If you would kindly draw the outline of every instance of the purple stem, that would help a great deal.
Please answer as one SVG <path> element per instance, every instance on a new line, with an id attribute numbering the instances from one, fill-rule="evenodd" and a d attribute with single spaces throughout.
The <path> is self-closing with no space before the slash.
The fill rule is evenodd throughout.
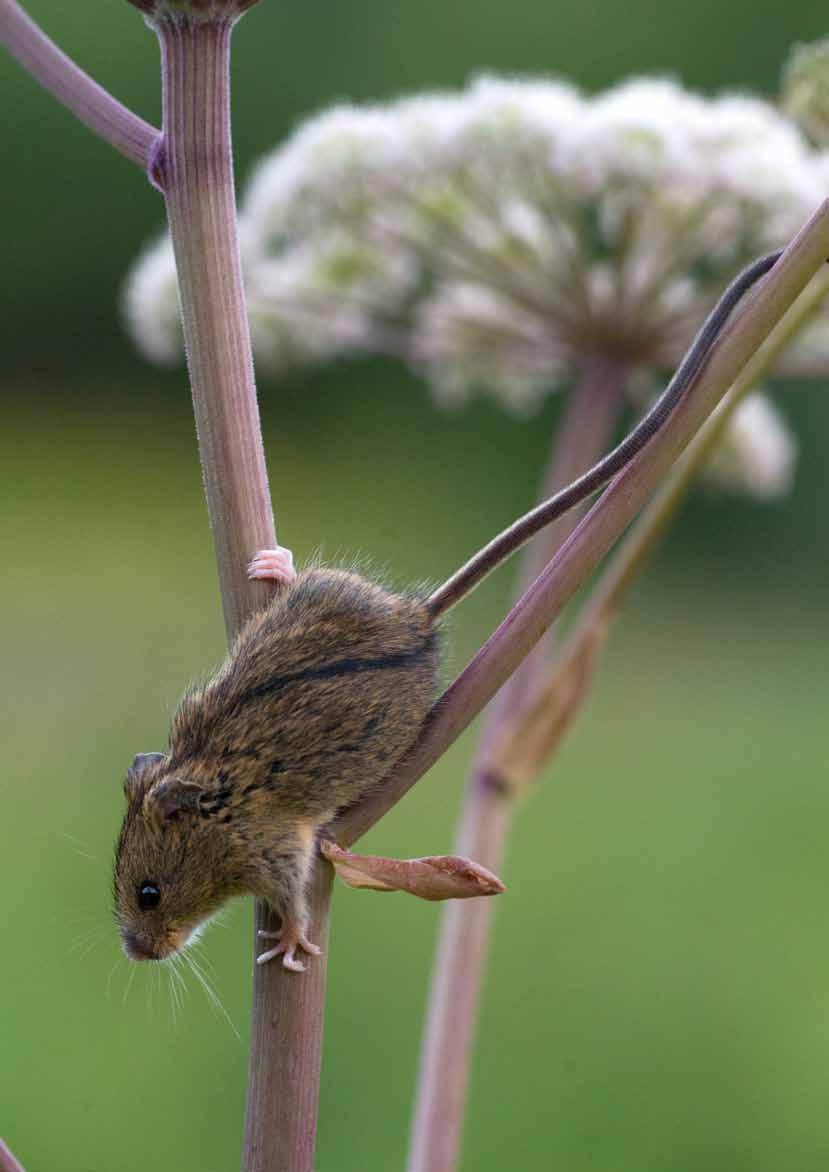
<path id="1" fill-rule="evenodd" d="M 25 1172 L 22 1166 L 2 1139 L 0 1139 L 0 1172 Z"/>
<path id="2" fill-rule="evenodd" d="M 246 618 L 269 601 L 273 588 L 247 580 L 246 567 L 255 550 L 273 546 L 276 540 L 260 429 L 238 245 L 230 131 L 230 39 L 235 16 L 187 18 L 165 7 L 155 22 L 161 45 L 164 88 L 164 139 L 153 165 L 166 199 L 179 279 L 185 339 L 206 492 L 213 531 L 228 637 L 232 638 Z M 327 958 L 315 959 L 302 979 L 277 964 L 254 966 L 252 1021 L 243 1162 L 244 1172 L 312 1172 L 316 1126 Z M 309 894 L 313 935 L 325 948 L 332 867 L 320 858 Z M 267 908 L 257 903 L 254 927 L 274 929 Z"/>
<path id="3" fill-rule="evenodd" d="M 502 686 L 608 552 L 756 350 L 829 256 L 829 201 L 824 201 L 786 250 L 769 275 L 748 295 L 688 394 L 665 426 L 613 481 L 515 607 L 436 704 L 424 722 L 416 743 L 381 786 L 331 825 L 335 841 L 348 848 L 392 808 L 457 738 Z"/>
<path id="4" fill-rule="evenodd" d="M 444 908 L 434 967 L 428 1019 L 424 1037 L 408 1168 L 410 1172 L 447 1172 L 455 1166 L 459 1150 L 480 995 L 492 918 L 491 901 L 477 900 L 466 904 L 450 903 Z M 521 707 L 539 675 L 546 651 L 541 640 L 497 695 L 488 711 L 477 758 L 469 777 L 454 850 L 497 872 L 502 864 L 514 806 L 508 787 L 499 784 L 488 768 L 489 751 L 508 719 Z M 608 447 L 619 410 L 626 369 L 598 355 L 587 363 L 556 434 L 540 497 L 543 501 L 591 467 Z M 565 515 L 537 537 L 524 553 L 519 578 L 519 594 L 533 582 L 578 521 L 579 513 Z"/>
<path id="5" fill-rule="evenodd" d="M 230 124 L 230 45 L 234 17 L 189 21 L 181 16 L 157 21 L 162 60 L 164 133 L 152 165 L 165 199 L 178 276 L 184 336 L 207 501 L 214 540 L 227 633 L 231 640 L 249 615 L 269 602 L 273 588 L 247 579 L 246 566 L 256 550 L 273 546 L 276 540 L 261 433 L 238 242 Z"/>
<path id="6" fill-rule="evenodd" d="M 146 170 L 159 131 L 120 103 L 62 52 L 14 0 L 0 0 L 0 40 L 25 69 L 62 104 L 75 114 L 80 121 L 129 159 Z"/>

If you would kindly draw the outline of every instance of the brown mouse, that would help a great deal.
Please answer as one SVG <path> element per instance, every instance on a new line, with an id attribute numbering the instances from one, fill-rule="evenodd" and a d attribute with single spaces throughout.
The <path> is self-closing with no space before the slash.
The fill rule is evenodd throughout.
<path id="1" fill-rule="evenodd" d="M 698 374 L 735 304 L 778 258 L 779 253 L 755 262 L 735 279 L 710 315 L 662 396 L 620 445 L 573 484 L 526 515 L 489 544 L 430 597 L 395 594 L 351 571 L 313 567 L 295 575 L 288 550 L 262 551 L 249 566 L 250 576 L 278 580 L 285 588 L 243 628 L 218 673 L 204 686 L 186 694 L 173 720 L 168 751 L 137 756 L 124 781 L 127 808 L 117 847 L 114 882 L 115 912 L 126 952 L 134 959 L 162 959 L 173 954 L 233 895 L 252 894 L 266 901 L 282 918 L 276 944 L 258 958 L 259 964 L 281 954 L 285 967 L 302 971 L 298 950 L 315 955 L 319 950 L 308 938 L 305 886 L 318 832 L 340 808 L 356 802 L 382 779 L 413 742 L 438 690 L 438 633 L 435 621 L 532 535 L 604 485 L 630 461 L 664 423 Z"/>
<path id="2" fill-rule="evenodd" d="M 307 938 L 304 886 L 318 829 L 383 778 L 394 760 L 409 747 L 437 692 L 438 636 L 422 599 L 393 594 L 352 572 L 318 568 L 293 575 L 287 550 L 263 554 L 250 573 L 289 582 L 266 609 L 253 617 L 238 636 L 223 667 L 206 686 L 186 694 L 173 720 L 168 752 L 138 756 L 124 781 L 128 806 L 117 849 L 115 876 L 116 914 L 126 950 L 135 959 L 161 959 L 179 950 L 191 933 L 232 895 L 252 893 L 279 911 L 283 924 L 280 940 L 260 961 L 284 952 L 285 967 L 302 968 L 295 951 L 317 952 Z"/>

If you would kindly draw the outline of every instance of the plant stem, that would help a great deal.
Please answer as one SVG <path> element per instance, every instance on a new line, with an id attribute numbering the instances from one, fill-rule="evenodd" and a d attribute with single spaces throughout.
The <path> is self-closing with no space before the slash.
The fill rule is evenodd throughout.
<path id="1" fill-rule="evenodd" d="M 461 1138 L 466 1093 L 493 909 L 488 900 L 476 900 L 464 905 L 450 901 L 444 909 L 434 967 L 427 1025 L 424 1037 L 409 1160 L 409 1172 L 447 1172 L 455 1166 Z M 514 808 L 513 794 L 492 775 L 488 761 L 490 748 L 504 724 L 519 710 L 540 672 L 545 648 L 539 643 L 500 691 L 488 711 L 477 758 L 469 775 L 454 850 L 497 872 L 501 866 Z M 625 369 L 599 356 L 588 362 L 556 435 L 540 498 L 546 499 L 594 464 L 608 446 L 620 406 Z M 578 520 L 578 514 L 567 514 L 541 534 L 530 544 L 521 561 L 519 595 L 532 583 Z"/>
<path id="2" fill-rule="evenodd" d="M 796 334 L 815 317 L 829 293 L 829 275 L 824 270 L 813 280 L 745 366 L 717 411 L 710 416 L 658 491 L 631 528 L 605 569 L 569 634 L 565 647 L 513 721 L 508 723 L 492 752 L 490 772 L 497 774 L 505 788 L 522 789 L 535 780 L 542 769 L 550 763 L 587 694 L 594 663 L 627 592 L 684 501 L 691 486 L 719 444 L 741 402 L 774 367 Z"/>
<path id="3" fill-rule="evenodd" d="M 377 789 L 332 823 L 332 835 L 341 846 L 349 847 L 393 807 L 457 738 L 500 688 L 614 544 L 756 350 L 829 256 L 829 201 L 824 201 L 724 330 L 721 339 L 691 390 L 662 429 L 612 482 L 523 597 L 429 713 L 412 748 Z"/>
<path id="4" fill-rule="evenodd" d="M 829 295 L 829 274 L 822 272 L 800 296 L 758 349 L 737 377 L 720 409 L 708 419 L 671 472 L 665 483 L 631 529 L 602 576 L 570 636 L 564 658 L 586 638 L 599 620 L 606 622 L 619 608 L 627 590 L 686 498 L 688 492 L 720 442 L 738 406 L 774 368 L 779 358 L 801 329 L 812 320 Z"/>
<path id="5" fill-rule="evenodd" d="M 550 455 L 539 493 L 539 500 L 547 499 L 569 484 L 597 461 L 610 445 L 623 400 L 622 396 L 628 372 L 626 367 L 602 355 L 595 355 L 586 361 L 553 439 Z M 533 688 L 545 665 L 554 630 L 549 630 L 499 691 L 489 708 L 481 749 L 497 734 L 504 721 L 509 721 Z M 587 510 L 587 503 L 561 517 L 549 526 L 528 545 L 520 560 L 515 597 L 516 602 L 535 580 Z"/>
<path id="6" fill-rule="evenodd" d="M 0 1139 L 0 1172 L 25 1172 L 22 1166 L 2 1139 Z"/>
<path id="7" fill-rule="evenodd" d="M 250 1053 L 242 1172 L 313 1172 L 323 1036 L 329 913 L 334 868 L 319 858 L 307 892 L 310 917 L 310 937 L 322 947 L 323 955 L 312 960 L 303 974 L 290 973 L 277 963 L 255 966 Z M 256 928 L 273 928 L 264 905 L 257 905 Z"/>
<path id="8" fill-rule="evenodd" d="M 214 541 L 227 634 L 232 639 L 250 613 L 268 603 L 272 590 L 247 578 L 246 567 L 254 551 L 276 543 L 260 427 L 238 245 L 230 131 L 229 54 L 233 19 L 189 21 L 173 17 L 157 23 L 162 56 L 164 133 L 156 168 L 165 198 L 178 275 L 185 341 L 204 481 Z"/>
<path id="9" fill-rule="evenodd" d="M 156 165 L 166 201 L 179 278 L 185 339 L 206 492 L 214 539 L 227 632 L 231 640 L 247 617 L 268 602 L 273 588 L 247 580 L 246 566 L 254 551 L 276 544 L 257 405 L 238 246 L 230 132 L 229 52 L 233 18 L 187 19 L 175 15 L 157 20 L 164 79 L 164 141 Z M 318 1097 L 326 961 L 315 959 L 301 980 L 278 964 L 254 967 L 252 1025 L 243 1168 L 248 1172 L 311 1172 Z M 326 941 L 331 866 L 319 859 L 311 896 L 314 939 Z M 255 928 L 273 928 L 267 908 L 257 904 Z"/>
<path id="10" fill-rule="evenodd" d="M 62 104 L 72 111 L 81 122 L 133 162 L 146 169 L 154 146 L 160 136 L 158 130 L 122 105 L 63 53 L 14 0 L 0 0 L 0 41 L 28 72 Z"/>

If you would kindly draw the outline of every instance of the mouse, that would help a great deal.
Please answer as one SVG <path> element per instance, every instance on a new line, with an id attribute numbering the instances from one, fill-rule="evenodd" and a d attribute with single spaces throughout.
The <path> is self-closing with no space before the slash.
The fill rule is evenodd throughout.
<path id="1" fill-rule="evenodd" d="M 125 953 L 134 960 L 163 960 L 179 952 L 232 896 L 252 895 L 266 902 L 281 919 L 278 932 L 259 934 L 273 942 L 256 959 L 260 965 L 279 957 L 284 967 L 300 973 L 320 949 L 309 937 L 306 885 L 320 834 L 340 810 L 354 804 L 379 784 L 411 746 L 438 693 L 442 616 L 533 535 L 606 485 L 656 435 L 691 387 L 737 303 L 780 257 L 775 253 L 755 261 L 734 279 L 706 320 L 665 391 L 621 443 L 582 476 L 503 531 L 435 591 L 395 592 L 353 570 L 315 565 L 296 572 L 290 551 L 281 547 L 255 552 L 247 572 L 252 579 L 269 580 L 281 587 L 268 605 L 250 618 L 235 639 L 221 668 L 205 683 L 186 692 L 173 718 L 167 751 L 137 754 L 124 779 L 126 809 L 117 843 L 113 883 L 115 915 Z"/>

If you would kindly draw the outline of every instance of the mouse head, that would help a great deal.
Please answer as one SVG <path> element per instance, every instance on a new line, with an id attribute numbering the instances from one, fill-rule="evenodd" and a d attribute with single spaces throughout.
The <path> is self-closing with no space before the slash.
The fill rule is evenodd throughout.
<path id="1" fill-rule="evenodd" d="M 219 833 L 209 788 L 188 776 L 186 770 L 171 770 L 171 761 L 162 753 L 137 755 L 124 781 L 127 808 L 116 850 L 114 881 L 115 913 L 125 950 L 131 958 L 160 960 L 179 952 L 196 930 L 234 891 L 231 835 Z"/>

